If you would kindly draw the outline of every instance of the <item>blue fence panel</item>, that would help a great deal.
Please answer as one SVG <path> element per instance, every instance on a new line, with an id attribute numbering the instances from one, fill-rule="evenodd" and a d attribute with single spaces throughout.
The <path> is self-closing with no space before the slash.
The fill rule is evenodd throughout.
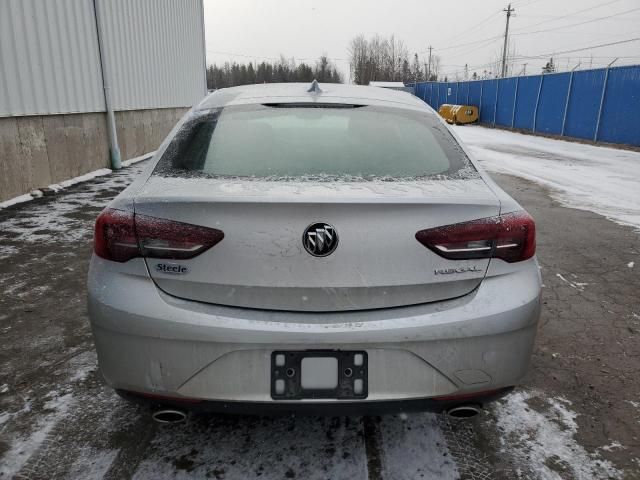
<path id="1" fill-rule="evenodd" d="M 536 131 L 539 132 L 559 135 L 562 131 L 562 125 L 569 83 L 570 73 L 560 73 L 552 75 L 545 75 L 540 97 L 537 114 Z"/>
<path id="2" fill-rule="evenodd" d="M 480 109 L 480 122 L 494 124 L 495 112 L 497 88 L 498 80 L 484 80 L 482 83 L 482 93 Z"/>
<path id="3" fill-rule="evenodd" d="M 570 72 L 554 74 L 459 82 L 422 82 L 416 85 L 416 94 L 436 110 L 444 103 L 476 105 L 480 111 L 480 122 L 521 129 L 593 140 L 597 134 L 597 140 L 602 141 L 640 146 L 640 130 L 637 114 L 640 110 L 640 66 L 610 67 L 608 77 L 605 69 L 575 71 L 572 76 Z M 606 77 L 607 83 L 601 112 L 600 107 Z"/>
<path id="4" fill-rule="evenodd" d="M 439 89 L 438 108 L 443 104 L 449 103 L 448 102 L 447 87 L 448 83 L 439 83 L 438 85 Z"/>
<path id="5" fill-rule="evenodd" d="M 514 128 L 521 129 L 533 129 L 536 102 L 541 78 L 541 76 L 529 76 L 520 78 L 518 85 L 518 97 L 516 103 L 515 109 Z"/>
<path id="6" fill-rule="evenodd" d="M 462 82 L 460 84 L 458 92 L 459 96 L 459 104 L 469 105 L 470 86 L 472 84 L 469 82 Z"/>
<path id="7" fill-rule="evenodd" d="M 507 78 L 499 80 L 499 86 L 498 101 L 496 115 L 496 124 L 503 126 L 511 127 L 516 90 L 517 78 Z"/>
<path id="8" fill-rule="evenodd" d="M 621 68 L 611 69 L 609 74 L 600 124 L 598 139 L 599 141 L 640 145 L 640 70 L 636 67 L 623 67 Z"/>
<path id="9" fill-rule="evenodd" d="M 473 81 L 468 83 L 469 87 L 469 98 L 466 103 L 470 105 L 479 106 L 480 104 L 480 96 L 482 88 L 481 87 L 481 81 Z"/>
<path id="10" fill-rule="evenodd" d="M 428 101 L 429 105 L 433 108 L 437 110 L 436 108 L 437 98 L 437 92 L 438 84 L 435 82 L 430 82 L 428 85 Z"/>
<path id="11" fill-rule="evenodd" d="M 437 85 L 435 82 L 431 82 L 429 86 L 430 87 L 429 92 L 429 103 L 433 108 L 437 110 L 436 106 L 437 100 Z"/>
<path id="12" fill-rule="evenodd" d="M 427 84 L 423 83 L 419 83 L 415 85 L 415 87 L 414 94 L 421 99 L 426 102 L 427 100 L 426 94 L 428 89 Z"/>
<path id="13" fill-rule="evenodd" d="M 580 138 L 592 140 L 595 134 L 600 101 L 605 74 L 604 68 L 599 70 L 577 71 L 574 74 L 571 95 L 569 102 L 565 131 L 565 135 Z"/>

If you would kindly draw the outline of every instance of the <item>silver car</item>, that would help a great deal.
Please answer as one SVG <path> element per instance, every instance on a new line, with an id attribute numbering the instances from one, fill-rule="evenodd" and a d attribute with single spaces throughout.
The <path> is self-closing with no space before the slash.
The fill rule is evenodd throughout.
<path id="1" fill-rule="evenodd" d="M 535 251 L 535 226 L 531 217 L 481 170 L 464 146 L 430 107 L 410 94 L 375 87 L 312 84 L 255 85 L 217 90 L 184 116 L 157 151 L 145 172 L 98 216 L 88 282 L 90 318 L 101 371 L 107 383 L 124 396 L 168 408 L 157 412 L 157 420 L 181 419 L 186 409 L 247 413 L 305 412 L 362 414 L 387 410 L 445 410 L 459 416 L 472 416 L 482 404 L 506 394 L 527 372 L 539 318 L 541 282 Z"/>

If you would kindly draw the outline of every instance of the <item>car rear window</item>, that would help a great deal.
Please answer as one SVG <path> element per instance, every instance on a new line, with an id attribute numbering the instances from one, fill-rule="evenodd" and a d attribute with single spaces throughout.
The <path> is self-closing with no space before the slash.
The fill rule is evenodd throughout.
<path id="1" fill-rule="evenodd" d="M 169 144 L 154 173 L 161 175 L 265 178 L 270 179 L 292 178 L 297 179 L 401 179 L 441 176 L 467 176 L 476 173 L 462 150 L 444 125 L 429 113 L 405 109 L 368 106 L 272 104 L 230 107 L 207 111 L 197 111 L 183 125 Z"/>

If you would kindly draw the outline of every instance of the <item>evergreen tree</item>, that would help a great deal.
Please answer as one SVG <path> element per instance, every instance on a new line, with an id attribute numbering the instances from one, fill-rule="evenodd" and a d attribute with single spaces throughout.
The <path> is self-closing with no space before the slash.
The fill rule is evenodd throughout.
<path id="1" fill-rule="evenodd" d="M 412 73 L 412 81 L 419 82 L 424 80 L 424 78 L 421 66 L 418 55 L 419 54 L 415 53 L 414 56 L 411 75 Z"/>
<path id="2" fill-rule="evenodd" d="M 216 89 L 239 85 L 258 83 L 287 82 L 311 82 L 314 78 L 323 83 L 342 83 L 342 77 L 335 66 L 326 55 L 322 55 L 313 67 L 305 63 L 296 64 L 293 59 L 288 60 L 283 56 L 275 63 L 262 62 L 254 67 L 253 63 L 243 64 L 225 62 L 222 66 L 214 65 L 208 66 L 206 70 L 207 88 Z"/>
<path id="3" fill-rule="evenodd" d="M 401 69 L 401 77 L 400 81 L 407 82 L 411 81 L 412 72 L 410 67 L 409 62 L 407 59 L 403 59 Z"/>
<path id="4" fill-rule="evenodd" d="M 248 67 L 247 68 L 247 82 L 248 84 L 252 84 L 256 83 L 256 73 L 254 67 L 252 63 L 249 63 Z"/>

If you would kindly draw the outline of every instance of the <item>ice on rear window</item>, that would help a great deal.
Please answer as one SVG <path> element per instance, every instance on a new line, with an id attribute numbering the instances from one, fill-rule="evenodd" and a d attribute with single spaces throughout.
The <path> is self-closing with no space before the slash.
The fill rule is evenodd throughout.
<path id="1" fill-rule="evenodd" d="M 446 127 L 426 112 L 394 108 L 363 106 L 351 108 L 343 106 L 285 106 L 278 107 L 262 105 L 229 107 L 193 114 L 173 138 L 154 171 L 155 175 L 190 177 L 240 178 L 265 180 L 356 181 L 376 180 L 383 181 L 404 181 L 425 178 L 475 178 L 478 174 Z"/>

